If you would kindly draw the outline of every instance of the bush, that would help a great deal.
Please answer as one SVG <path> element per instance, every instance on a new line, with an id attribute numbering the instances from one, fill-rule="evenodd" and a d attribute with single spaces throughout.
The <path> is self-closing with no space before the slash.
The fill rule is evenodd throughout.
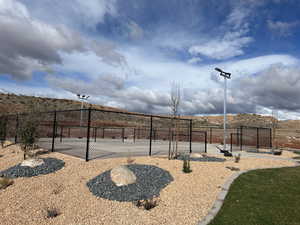
<path id="1" fill-rule="evenodd" d="M 18 135 L 21 145 L 21 149 L 23 150 L 24 154 L 24 158 L 25 160 L 27 155 L 28 157 L 30 149 L 31 150 L 34 149 L 35 145 L 35 143 L 38 137 L 37 134 L 38 123 L 37 118 L 36 120 L 37 115 L 30 113 L 32 114 L 27 115 L 22 122 L 21 125 L 18 130 Z"/>
<path id="2" fill-rule="evenodd" d="M 145 210 L 150 210 L 158 205 L 159 199 L 157 198 L 150 198 L 152 199 L 140 200 L 133 202 L 133 204 L 139 208 L 141 208 Z"/>
<path id="3" fill-rule="evenodd" d="M 0 177 L 0 189 L 4 189 L 13 184 L 13 180 L 10 179 L 5 177 Z"/>
<path id="4" fill-rule="evenodd" d="M 190 161 L 189 157 L 185 156 L 183 160 L 183 172 L 185 173 L 189 173 L 193 171 L 190 169 Z"/>
<path id="5" fill-rule="evenodd" d="M 54 218 L 61 214 L 59 210 L 56 208 L 53 207 L 46 209 L 47 214 L 47 218 Z"/>
<path id="6" fill-rule="evenodd" d="M 235 163 L 239 163 L 239 162 L 241 158 L 241 154 L 239 152 L 239 154 L 234 156 L 235 160 Z"/>
<path id="7" fill-rule="evenodd" d="M 5 140 L 6 137 L 6 133 L 7 119 L 3 117 L 1 118 L 0 119 L 0 138 L 1 146 L 3 149 Z"/>

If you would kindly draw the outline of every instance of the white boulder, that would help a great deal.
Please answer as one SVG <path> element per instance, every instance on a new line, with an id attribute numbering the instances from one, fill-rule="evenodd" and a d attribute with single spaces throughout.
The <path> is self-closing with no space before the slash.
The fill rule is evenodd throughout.
<path id="1" fill-rule="evenodd" d="M 117 186 L 122 186 L 135 183 L 136 181 L 136 177 L 134 173 L 126 166 L 124 165 L 122 165 L 117 167 L 113 169 L 112 169 L 110 173 L 111 179 Z"/>
<path id="2" fill-rule="evenodd" d="M 24 160 L 21 164 L 21 166 L 24 166 L 33 167 L 31 168 L 36 167 L 42 165 L 44 162 L 44 160 L 42 159 L 35 158 L 32 158 Z"/>

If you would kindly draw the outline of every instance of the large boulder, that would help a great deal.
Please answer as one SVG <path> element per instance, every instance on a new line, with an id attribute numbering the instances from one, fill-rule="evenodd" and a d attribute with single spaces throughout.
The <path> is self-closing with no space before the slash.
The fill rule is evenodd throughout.
<path id="1" fill-rule="evenodd" d="M 43 159 L 35 158 L 29 158 L 31 159 L 27 159 L 22 162 L 20 166 L 27 166 L 33 168 L 41 165 L 45 162 L 44 161 Z"/>
<path id="2" fill-rule="evenodd" d="M 126 166 L 122 165 L 117 167 L 113 169 L 112 169 L 110 173 L 111 179 L 116 185 L 117 186 L 122 186 L 135 183 L 136 182 L 136 178 L 135 174 Z"/>

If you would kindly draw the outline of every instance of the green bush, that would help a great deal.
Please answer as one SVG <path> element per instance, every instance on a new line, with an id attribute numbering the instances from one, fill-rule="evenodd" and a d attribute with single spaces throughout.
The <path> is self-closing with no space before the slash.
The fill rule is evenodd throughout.
<path id="1" fill-rule="evenodd" d="M 190 169 L 190 161 L 189 157 L 185 156 L 183 160 L 183 172 L 185 173 L 189 173 L 193 171 Z"/>
<path id="2" fill-rule="evenodd" d="M 6 134 L 7 119 L 3 117 L 1 118 L 0 119 L 0 137 L 1 147 L 5 146 L 4 145 Z"/>
<path id="3" fill-rule="evenodd" d="M 20 141 L 21 147 L 24 153 L 24 159 L 26 159 L 26 157 L 29 153 L 29 151 L 33 149 L 38 137 L 38 131 L 37 133 L 38 125 L 38 120 L 36 119 L 37 115 L 33 114 L 29 114 L 22 118 L 22 122 L 18 130 L 18 136 Z"/>

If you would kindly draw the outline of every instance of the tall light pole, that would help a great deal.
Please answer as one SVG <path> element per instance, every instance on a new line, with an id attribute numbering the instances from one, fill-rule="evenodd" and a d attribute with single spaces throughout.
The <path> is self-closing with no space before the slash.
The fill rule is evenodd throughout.
<path id="1" fill-rule="evenodd" d="M 77 94 L 77 96 L 81 102 L 80 118 L 80 128 L 82 125 L 82 116 L 83 102 L 86 101 L 87 101 L 87 100 L 90 96 L 83 95 L 79 94 Z"/>
<path id="2" fill-rule="evenodd" d="M 224 145 L 223 150 L 226 151 L 227 151 L 226 148 L 226 140 L 227 136 L 226 129 L 226 112 L 227 96 L 227 79 L 230 79 L 231 77 L 231 73 L 225 72 L 222 70 L 218 68 L 215 68 L 216 71 L 220 72 L 220 76 L 223 76 L 224 78 L 224 123 L 223 127 L 224 131 L 223 143 Z"/>

